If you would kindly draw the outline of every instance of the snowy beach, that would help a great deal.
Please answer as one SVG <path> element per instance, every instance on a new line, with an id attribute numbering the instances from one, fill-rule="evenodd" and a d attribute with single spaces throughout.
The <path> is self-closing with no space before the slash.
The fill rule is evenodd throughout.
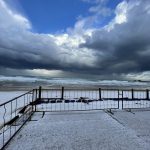
<path id="1" fill-rule="evenodd" d="M 43 117 L 43 113 L 35 113 L 30 122 L 24 126 L 22 130 L 19 133 L 11 142 L 8 146 L 6 150 L 39 150 L 43 149 L 48 150 L 134 150 L 132 149 L 141 150 L 149 150 L 150 144 L 150 126 L 149 111 L 139 111 L 132 113 L 124 111 L 115 111 L 113 116 L 110 114 L 103 111 L 91 111 L 89 112 L 80 112 L 50 113 L 46 113 Z"/>
<path id="2" fill-rule="evenodd" d="M 40 88 L 37 90 L 33 90 L 24 94 L 27 91 L 1 91 L 3 102 L 7 101 L 7 98 L 11 99 L 11 96 L 17 97 L 20 93 L 21 96 L 1 106 L 0 114 L 1 113 L 0 119 L 1 123 L 0 145 L 2 145 L 18 130 L 29 118 L 29 121 L 14 138 L 6 148 L 13 150 L 21 150 L 22 148 L 27 150 L 34 149 L 71 150 L 86 149 L 93 150 L 97 150 L 101 149 L 106 150 L 114 150 L 112 149 L 121 150 L 131 150 L 135 148 L 138 150 L 148 150 L 150 138 L 149 135 L 150 131 L 148 117 L 149 119 L 150 106 L 150 102 L 149 98 L 150 92 L 148 89 L 122 89 L 124 90 L 116 89 L 87 88 L 60 88 L 48 89 Z M 16 121 L 9 125 L 7 122 L 11 121 L 16 118 Z M 35 103 L 32 108 L 31 105 L 34 99 Z M 25 114 L 20 113 L 24 108 Z M 23 143 L 27 147 L 20 147 Z M 31 113 L 34 112 L 32 117 L 30 118 Z M 39 140 L 38 145 L 35 144 Z"/>

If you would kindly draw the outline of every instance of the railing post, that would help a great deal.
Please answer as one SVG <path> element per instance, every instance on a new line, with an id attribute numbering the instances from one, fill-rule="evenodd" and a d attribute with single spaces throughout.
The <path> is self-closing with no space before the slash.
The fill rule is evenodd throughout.
<path id="1" fill-rule="evenodd" d="M 123 108 L 123 102 L 124 98 L 123 97 L 124 97 L 123 93 L 123 89 L 122 91 L 122 110 Z"/>
<path id="2" fill-rule="evenodd" d="M 35 96 L 34 92 L 34 88 L 32 91 L 32 113 L 34 109 L 33 102 L 35 97 L 33 96 Z"/>
<path id="3" fill-rule="evenodd" d="M 37 100 L 37 97 L 38 91 L 39 90 L 35 89 L 35 93 L 36 97 L 35 95 L 35 100 Z M 36 105 L 35 104 L 35 113 L 37 109 Z"/>
<path id="4" fill-rule="evenodd" d="M 120 97 L 119 96 L 120 94 L 118 89 L 118 108 L 119 110 L 119 106 L 120 98 L 119 100 Z"/>
<path id="5" fill-rule="evenodd" d="M 40 85 L 39 90 L 39 96 L 38 97 L 40 101 L 41 98 L 41 93 L 42 87 Z"/>
<path id="6" fill-rule="evenodd" d="M 132 100 L 134 100 L 134 90 L 133 89 L 131 90 L 132 96 Z"/>
<path id="7" fill-rule="evenodd" d="M 99 100 L 101 100 L 102 99 L 101 94 L 101 88 L 99 88 Z"/>
<path id="8" fill-rule="evenodd" d="M 35 95 L 35 100 L 37 100 L 37 92 L 38 94 L 37 89 L 35 89 L 36 94 Z"/>
<path id="9" fill-rule="evenodd" d="M 64 99 L 64 87 L 62 87 L 61 92 L 61 99 Z"/>
<path id="10" fill-rule="evenodd" d="M 149 100 L 149 91 L 150 90 L 146 89 L 146 99 Z"/>

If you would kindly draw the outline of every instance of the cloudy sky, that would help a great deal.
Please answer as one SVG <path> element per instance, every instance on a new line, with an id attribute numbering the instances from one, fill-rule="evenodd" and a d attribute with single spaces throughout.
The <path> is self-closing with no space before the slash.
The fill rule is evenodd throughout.
<path id="1" fill-rule="evenodd" d="M 102 79 L 135 79 L 150 80 L 150 0 L 0 0 L 0 76 L 24 76 L 45 77 L 49 78 L 53 77 L 57 78 L 79 78 Z"/>

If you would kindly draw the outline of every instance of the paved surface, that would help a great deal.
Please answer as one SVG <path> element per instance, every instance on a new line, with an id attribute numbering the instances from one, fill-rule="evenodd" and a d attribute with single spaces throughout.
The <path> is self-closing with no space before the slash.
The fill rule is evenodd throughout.
<path id="1" fill-rule="evenodd" d="M 107 114 L 103 111 L 92 111 L 90 112 L 78 112 L 56 113 L 46 113 L 43 118 L 42 113 L 36 113 L 32 119 L 33 121 L 29 122 L 10 143 L 7 148 L 9 150 L 148 150 L 150 146 L 149 138 L 150 128 L 150 111 L 144 112 L 135 112 L 135 114 L 128 112 L 120 111 L 114 112 L 114 115 Z"/>
<path id="2" fill-rule="evenodd" d="M 142 139 L 146 141 L 145 142 L 149 143 L 150 146 L 150 111 L 143 111 L 135 110 L 131 110 L 131 112 L 117 111 L 116 111 L 112 117 L 116 118 L 121 124 L 128 128 L 133 129 L 131 130 L 135 131 L 136 135 Z"/>

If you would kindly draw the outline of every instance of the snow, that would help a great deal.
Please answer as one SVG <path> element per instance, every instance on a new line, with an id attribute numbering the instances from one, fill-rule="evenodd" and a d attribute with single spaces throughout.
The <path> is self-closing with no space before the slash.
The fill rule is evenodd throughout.
<path id="1" fill-rule="evenodd" d="M 114 113 L 114 117 L 121 123 L 125 126 L 129 127 L 130 128 L 136 132 L 136 135 L 144 140 L 148 143 L 150 143 L 150 111 L 147 111 L 131 110 L 132 112 L 117 111 Z"/>
<path id="2" fill-rule="evenodd" d="M 90 90 L 86 89 L 74 89 L 70 90 L 68 89 L 64 89 L 64 98 L 75 98 L 86 97 L 92 99 L 99 99 L 99 90 L 97 89 Z M 115 90 L 111 89 L 113 90 L 102 89 L 101 92 L 101 97 L 104 98 L 118 98 L 118 91 L 119 93 L 119 97 L 122 98 L 122 90 Z M 61 96 L 61 91 L 59 88 L 58 90 L 56 89 L 52 90 L 54 89 L 44 90 L 43 88 L 42 93 L 42 97 L 45 98 L 60 98 Z M 147 98 L 146 97 L 146 90 L 137 90 L 135 91 L 134 89 L 134 98 L 143 99 Z M 127 98 L 127 97 L 131 99 L 132 97 L 132 91 L 131 89 L 129 90 L 123 90 L 123 97 Z M 150 91 L 149 94 L 150 96 Z"/>
<path id="3" fill-rule="evenodd" d="M 98 109 L 117 108 L 118 108 L 118 101 L 116 100 L 109 100 L 108 98 L 118 98 L 118 90 L 112 90 L 114 91 L 106 90 L 102 90 L 101 93 L 102 101 L 98 101 L 99 97 L 99 91 L 97 90 L 65 90 L 64 95 L 64 99 L 76 101 L 80 99 L 80 97 L 84 97 L 84 99 L 93 101 L 88 104 L 84 103 L 79 103 L 75 102 L 69 103 L 64 103 L 66 102 L 52 104 L 52 103 L 47 104 L 43 104 L 39 106 L 37 106 L 38 110 L 56 111 L 71 110 L 79 110 Z M 150 101 L 144 100 L 146 97 L 146 92 L 144 91 L 135 91 L 134 93 L 134 97 L 139 99 L 141 100 L 133 101 L 124 101 L 124 108 L 139 108 L 150 107 Z M 5 106 L 6 108 L 5 121 L 9 120 L 12 116 L 10 116 L 11 111 L 10 113 L 11 106 L 12 104 L 12 112 L 16 112 L 16 108 L 18 111 L 26 104 L 27 104 L 29 99 L 31 100 L 32 98 L 32 94 L 18 98 L 17 101 L 17 108 L 16 107 L 16 101 L 11 102 L 13 104 L 9 103 Z M 1 102 L 0 100 L 1 103 L 9 100 L 21 94 L 25 93 L 25 91 L 8 91 L 6 92 L 0 92 Z M 60 98 L 61 96 L 61 90 L 42 90 L 42 97 L 47 98 Z M 3 116 L 5 112 L 5 108 L 2 106 L 0 109 L 0 127 L 2 123 L 3 125 Z M 124 91 L 124 92 L 123 96 L 127 98 L 131 98 L 131 91 Z M 120 101 L 119 103 L 120 109 L 122 106 L 122 101 Z M 106 101 L 105 98 L 107 98 L 108 99 Z M 122 96 L 121 94 L 120 99 Z"/>
<path id="4" fill-rule="evenodd" d="M 27 92 L 28 91 L 0 91 L 0 104 L 1 104 L 10 100 L 14 98 Z"/>
<path id="5" fill-rule="evenodd" d="M 99 91 L 97 90 L 79 90 L 73 89 L 75 90 L 65 90 L 64 93 L 64 99 L 75 101 L 76 101 L 82 97 L 87 100 L 93 100 L 93 102 L 88 103 L 90 104 L 82 103 L 64 103 L 64 100 L 62 103 L 58 103 L 52 104 L 53 103 L 45 104 L 40 105 L 42 106 L 38 106 L 36 107 L 40 110 L 54 111 L 73 110 L 78 110 L 97 109 L 118 108 L 118 102 L 117 100 L 113 100 L 110 98 L 119 98 L 117 97 L 122 98 L 122 92 L 120 89 L 119 93 L 120 95 L 118 95 L 118 90 L 101 90 L 101 95 L 102 101 L 98 101 L 99 99 Z M 132 98 L 132 94 L 131 90 L 124 90 L 123 93 L 123 97 L 127 99 L 127 100 L 124 100 L 124 108 L 143 108 L 150 107 L 150 100 L 146 100 L 146 91 L 134 91 L 134 96 L 135 100 L 128 100 Z M 61 90 L 43 90 L 42 93 L 42 97 L 45 98 L 56 98 L 56 99 L 61 97 Z M 122 100 L 120 98 L 119 106 L 120 109 L 122 109 Z M 137 101 L 136 99 L 137 97 Z"/>
<path id="6" fill-rule="evenodd" d="M 32 116 L 32 121 L 28 122 L 23 128 L 15 137 L 8 146 L 6 150 L 39 150 L 43 149 L 48 150 L 135 150 L 149 150 L 150 143 L 149 140 L 149 136 L 145 140 L 144 136 L 149 135 L 150 132 L 150 126 L 149 111 L 145 112 L 141 111 L 134 114 L 128 112 L 122 111 L 115 111 L 113 117 L 109 114 L 102 111 L 93 111 L 81 112 L 60 112 L 46 113 L 43 117 L 43 113 L 35 113 L 33 117 Z M 134 124 L 139 123 L 136 125 Z"/>
<path id="7" fill-rule="evenodd" d="M 78 102 L 70 103 L 65 103 L 65 100 L 61 103 L 51 103 L 38 105 L 37 108 L 38 111 L 59 111 L 55 112 L 46 113 L 43 118 L 43 113 L 35 113 L 32 119 L 33 121 L 29 122 L 21 131 L 15 138 L 7 148 L 13 150 L 31 149 L 35 149 L 70 150 L 89 150 L 87 149 L 93 150 L 100 149 L 105 150 L 109 150 L 113 149 L 118 150 L 134 150 L 132 149 L 141 150 L 147 150 L 150 145 L 150 119 L 149 115 L 150 111 L 138 111 L 130 112 L 115 110 L 114 115 L 107 114 L 103 111 L 91 111 L 83 112 L 79 111 L 71 112 L 71 110 L 84 110 L 99 109 L 118 108 L 118 101 L 109 99 L 107 98 L 118 98 L 118 94 L 118 90 L 111 91 L 109 90 L 101 90 L 102 101 L 98 101 L 99 97 L 99 90 L 66 90 L 64 93 L 64 99 L 77 101 L 81 97 L 87 100 L 94 100 L 88 104 L 86 103 L 76 103 Z M 17 114 L 21 107 L 27 104 L 32 100 L 32 94 L 30 94 L 17 99 L 17 109 L 15 100 L 12 104 L 12 110 L 10 109 L 11 103 L 7 104 L 7 110 L 5 114 L 5 108 L 1 106 L 0 113 L 0 127 L 4 124 L 3 115 L 5 115 L 5 121 L 9 120 Z M 144 100 L 146 97 L 146 91 L 134 91 L 134 97 L 140 99 L 135 101 L 124 101 L 124 108 L 135 107 L 135 108 L 150 107 L 150 101 Z M 9 91 L 5 92 L 0 92 L 0 97 L 2 98 L 0 102 L 4 102 L 24 93 L 25 91 Z M 43 90 L 42 93 L 42 97 L 46 98 L 50 98 L 52 97 L 56 99 L 61 97 L 61 90 Z M 125 90 L 122 95 L 126 98 L 131 98 L 132 96 L 131 91 Z M 120 109 L 122 106 L 122 100 L 119 103 Z M 22 145 L 27 145 L 23 148 Z M 123 96 L 120 94 L 120 98 Z M 121 94 L 122 91 L 119 92 Z M 17 129 L 19 125 L 16 127 Z M 7 137 L 7 131 L 6 134 Z"/>
<path id="8" fill-rule="evenodd" d="M 88 110 L 107 109 L 111 108 L 110 109 L 112 108 L 117 109 L 118 107 L 118 101 L 109 100 L 106 100 L 102 101 L 95 101 L 88 103 L 90 104 L 79 102 L 80 103 L 76 102 L 66 103 L 64 101 L 61 103 L 53 103 L 45 104 L 37 105 L 37 110 L 40 111 L 67 111 L 82 110 Z"/>
<path id="9" fill-rule="evenodd" d="M 6 122 L 10 120 L 14 117 L 15 117 L 22 107 L 23 107 L 28 104 L 32 101 L 32 94 L 27 94 L 23 96 L 18 98 L 15 100 L 0 107 L 0 130 L 3 125 L 5 121 Z M 27 92 L 25 91 L 4 91 L 2 92 L 1 90 L 0 95 L 0 104 L 1 104 L 8 101 L 25 93 Z"/>
<path id="10" fill-rule="evenodd" d="M 1 104 L 10 100 L 16 97 L 25 93 L 27 91 L 0 91 L 0 104 Z M 18 97 L 17 103 L 18 101 L 17 108 L 16 107 L 16 101 L 13 101 L 11 105 L 11 103 L 6 104 L 5 106 L 6 108 L 5 121 L 7 121 L 12 117 L 14 116 L 10 116 L 11 106 L 12 104 L 12 112 L 15 112 L 15 110 L 21 108 L 19 107 L 23 106 L 24 101 L 23 97 L 19 98 Z M 1 108 L 0 106 L 0 127 L 2 126 L 3 122 L 3 116 L 5 112 L 5 109 L 3 105 Z M 27 102 L 26 100 L 25 104 Z"/>
<path id="11" fill-rule="evenodd" d="M 102 101 L 98 101 L 99 97 L 99 91 L 97 90 L 65 90 L 64 95 L 64 99 L 75 101 L 79 100 L 81 96 L 82 97 L 87 100 L 93 100 L 89 104 L 85 103 L 78 102 L 65 103 L 65 100 L 61 103 L 51 103 L 39 105 L 37 106 L 37 110 L 40 111 L 44 111 L 42 110 L 49 111 L 59 111 L 78 110 L 84 110 L 99 109 L 118 108 L 118 101 L 116 100 L 109 100 L 108 98 L 118 98 L 118 90 L 112 90 L 114 91 L 106 90 L 102 90 L 101 93 Z M 6 113 L 3 105 L 0 109 L 0 127 L 2 126 L 4 121 L 3 117 L 5 114 L 5 121 L 8 121 L 14 116 L 16 111 L 18 112 L 21 108 L 27 104 L 28 104 L 28 100 L 32 101 L 32 93 L 28 95 L 24 96 L 17 99 L 17 104 L 16 106 L 16 101 L 13 101 L 12 104 L 11 103 L 6 104 Z M 124 99 L 124 108 L 139 108 L 150 107 L 150 101 L 144 100 L 142 100 L 146 98 L 146 94 L 145 91 L 139 92 L 135 91 L 137 92 L 134 92 L 134 97 L 137 98 L 141 98 L 141 100 L 131 101 L 125 101 Z M 13 91 L 7 92 L 9 91 L 5 92 L 0 92 L 1 99 L 3 102 L 7 101 L 12 98 L 24 93 L 26 92 L 24 91 Z M 42 93 L 42 97 L 49 98 L 60 98 L 61 96 L 61 90 L 43 90 Z M 132 98 L 131 97 L 131 91 L 124 91 L 124 97 Z M 120 101 L 119 104 L 119 108 L 122 109 L 122 101 Z M 106 101 L 105 98 L 107 98 L 108 99 Z M 12 105 L 12 109 L 11 111 L 11 106 Z M 13 114 L 11 113 L 14 112 Z"/>

